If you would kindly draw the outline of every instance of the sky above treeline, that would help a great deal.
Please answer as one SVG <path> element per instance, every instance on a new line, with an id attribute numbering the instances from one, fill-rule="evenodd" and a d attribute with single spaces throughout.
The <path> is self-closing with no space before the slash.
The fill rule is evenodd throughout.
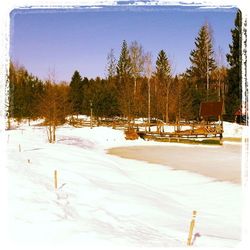
<path id="1" fill-rule="evenodd" d="M 141 44 L 145 52 L 152 52 L 154 65 L 158 54 L 161 49 L 165 50 L 171 63 L 173 75 L 183 73 L 190 65 L 189 57 L 191 50 L 195 48 L 195 40 L 201 26 L 208 22 L 212 29 L 214 50 L 217 55 L 220 50 L 224 56 L 223 64 L 227 65 L 225 54 L 229 52 L 229 45 L 232 39 L 230 30 L 234 28 L 234 21 L 237 9 L 233 8 L 205 8 L 176 6 L 154 7 L 115 7 L 107 7 L 96 9 L 79 8 L 75 9 L 46 9 L 41 10 L 21 9 L 13 10 L 10 16 L 11 25 L 10 46 L 10 59 L 18 65 L 22 65 L 30 72 L 44 81 L 52 71 L 56 81 L 70 81 L 74 71 L 78 70 L 83 77 L 94 78 L 98 76 L 105 77 L 105 67 L 107 63 L 107 55 L 113 48 L 118 61 L 122 43 L 125 39 L 129 44 L 135 40 Z"/>

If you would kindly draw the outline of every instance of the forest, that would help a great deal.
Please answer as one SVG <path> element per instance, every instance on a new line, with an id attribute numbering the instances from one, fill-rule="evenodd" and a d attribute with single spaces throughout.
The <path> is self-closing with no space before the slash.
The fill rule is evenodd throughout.
<path id="1" fill-rule="evenodd" d="M 233 41 L 229 45 L 229 52 L 226 56 L 229 67 L 224 66 L 220 59 L 216 59 L 211 36 L 210 27 L 207 23 L 200 28 L 194 41 L 195 47 L 190 53 L 190 66 L 183 74 L 173 75 L 167 51 L 159 50 L 156 62 L 152 62 L 152 53 L 144 51 L 143 46 L 137 41 L 133 41 L 129 44 L 124 40 L 121 45 L 120 57 L 116 59 L 112 48 L 107 54 L 106 74 L 104 78 L 98 77 L 91 79 L 80 75 L 79 71 L 72 72 L 72 77 L 70 82 L 55 83 L 55 76 L 49 74 L 47 80 L 43 81 L 34 76 L 23 67 L 11 61 L 9 69 L 8 84 L 8 91 L 6 109 L 8 118 L 14 118 L 18 120 L 44 118 L 48 124 L 52 122 L 56 125 L 64 123 L 67 116 L 72 115 L 89 115 L 92 109 L 95 119 L 120 117 L 125 118 L 129 121 L 141 117 L 151 119 L 159 119 L 167 123 L 185 120 L 199 120 L 199 108 L 201 102 L 210 101 L 221 101 L 224 105 L 223 120 L 234 121 L 234 113 L 241 107 L 242 93 L 242 56 L 241 52 L 242 36 L 242 22 L 240 10 L 238 11 L 235 20 L 235 26 L 231 31 Z"/>

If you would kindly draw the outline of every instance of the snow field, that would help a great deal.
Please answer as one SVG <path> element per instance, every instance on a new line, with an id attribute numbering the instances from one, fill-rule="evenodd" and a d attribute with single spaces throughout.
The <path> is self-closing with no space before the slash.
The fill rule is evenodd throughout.
<path id="1" fill-rule="evenodd" d="M 85 246 L 101 248 L 108 247 L 186 247 L 189 225 L 193 210 L 197 210 L 197 218 L 194 232 L 199 232 L 202 236 L 196 240 L 195 246 L 204 247 L 230 247 L 237 246 L 241 239 L 241 189 L 239 185 L 222 182 L 185 171 L 175 171 L 165 166 L 124 159 L 106 154 L 105 149 L 116 146 L 141 145 L 150 143 L 142 140 L 132 141 L 126 141 L 122 132 L 103 127 L 90 129 L 86 128 L 74 128 L 67 126 L 58 129 L 57 144 L 48 144 L 45 128 L 24 125 L 18 129 L 7 131 L 6 141 L 9 134 L 9 141 L 7 145 L 7 158 L 9 194 L 9 234 L 12 242 L 16 242 L 19 246 L 29 244 L 52 246 L 60 244 L 64 246 Z M 53 176 L 54 170 L 58 170 L 58 190 L 54 189 Z M 21 153 L 17 146 L 21 143 Z M 151 141 L 151 145 L 160 144 Z"/>

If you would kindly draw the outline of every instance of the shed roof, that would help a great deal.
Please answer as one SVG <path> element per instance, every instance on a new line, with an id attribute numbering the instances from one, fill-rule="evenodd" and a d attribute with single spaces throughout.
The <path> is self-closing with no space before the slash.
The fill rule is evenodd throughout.
<path id="1" fill-rule="evenodd" d="M 238 116 L 242 116 L 246 115 L 246 109 L 243 107 L 245 106 L 241 107 L 243 106 L 239 107 L 235 112 L 234 115 Z"/>
<path id="2" fill-rule="evenodd" d="M 213 117 L 217 118 L 222 115 L 223 109 L 223 103 L 221 102 L 202 102 L 200 106 L 200 117 L 205 118 Z"/>
<path id="3" fill-rule="evenodd" d="M 242 115 L 242 109 L 241 108 L 237 110 L 234 114 L 234 115 L 239 116 L 237 115 Z"/>

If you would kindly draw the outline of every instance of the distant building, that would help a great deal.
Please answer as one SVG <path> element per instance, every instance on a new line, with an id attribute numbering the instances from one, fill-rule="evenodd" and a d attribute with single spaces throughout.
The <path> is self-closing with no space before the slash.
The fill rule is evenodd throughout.
<path id="1" fill-rule="evenodd" d="M 241 105 L 240 109 L 239 107 L 234 114 L 235 118 L 235 122 L 239 124 L 246 124 L 246 112 L 245 107 L 244 109 Z"/>

